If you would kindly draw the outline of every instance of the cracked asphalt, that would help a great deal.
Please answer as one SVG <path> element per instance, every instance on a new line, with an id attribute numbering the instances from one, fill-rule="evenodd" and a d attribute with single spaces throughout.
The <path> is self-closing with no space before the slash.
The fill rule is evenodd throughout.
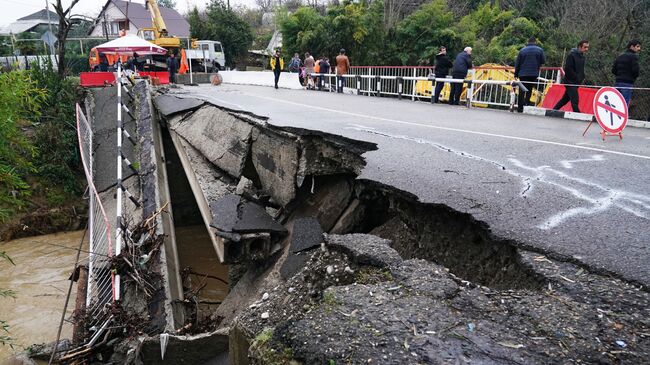
<path id="1" fill-rule="evenodd" d="M 378 150 L 364 154 L 368 163 L 360 177 L 375 180 L 415 194 L 424 202 L 444 204 L 487 223 L 497 236 L 516 241 L 521 247 L 582 263 L 599 272 L 609 273 L 650 287 L 650 194 L 647 181 L 650 169 L 650 129 L 626 128 L 623 141 L 613 138 L 601 142 L 597 126 L 581 137 L 587 123 L 477 108 L 472 109 L 402 100 L 242 85 L 222 85 L 218 87 L 204 86 L 184 87 L 170 91 L 178 96 L 202 99 L 226 108 L 243 110 L 269 118 L 273 125 L 309 128 L 378 144 Z"/>

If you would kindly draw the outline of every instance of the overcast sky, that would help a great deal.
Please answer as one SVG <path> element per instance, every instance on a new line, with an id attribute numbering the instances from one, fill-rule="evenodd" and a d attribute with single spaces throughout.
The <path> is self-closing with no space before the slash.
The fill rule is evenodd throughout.
<path id="1" fill-rule="evenodd" d="M 0 13 L 0 27 L 6 26 L 20 18 L 38 11 L 45 8 L 46 0 L 0 0 L 0 8 L 3 10 Z M 85 15 L 93 17 L 97 16 L 102 6 L 107 2 L 104 0 L 80 0 L 73 9 L 72 13 Z M 176 0 L 177 5 L 176 8 L 182 15 L 186 12 L 188 8 L 193 8 L 196 4 L 201 10 L 209 0 Z M 255 0 L 230 0 L 231 6 L 238 4 L 242 4 L 248 6 L 253 6 Z M 72 0 L 63 0 L 63 5 L 68 6 Z M 135 3 L 144 3 L 146 0 L 131 0 Z M 57 0 L 50 0 L 51 3 Z M 50 5 L 50 10 L 53 10 Z"/>

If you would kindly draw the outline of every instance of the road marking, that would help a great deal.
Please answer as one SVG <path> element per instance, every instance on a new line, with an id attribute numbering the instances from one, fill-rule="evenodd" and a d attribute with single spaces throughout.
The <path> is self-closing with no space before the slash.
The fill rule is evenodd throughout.
<path id="1" fill-rule="evenodd" d="M 527 181 L 536 181 L 554 186 L 571 194 L 576 198 L 585 202 L 587 206 L 573 207 L 555 214 L 537 226 L 540 230 L 548 230 L 561 225 L 569 219 L 578 216 L 591 216 L 615 207 L 643 219 L 650 219 L 650 196 L 644 195 L 607 187 L 591 181 L 570 175 L 564 172 L 545 166 L 534 167 L 526 165 L 518 159 L 510 158 L 509 160 L 514 166 L 531 174 Z M 513 173 L 522 177 L 527 176 L 523 173 Z"/>
<path id="2" fill-rule="evenodd" d="M 492 133 L 474 131 L 463 129 L 437 126 L 380 117 L 361 114 L 322 107 L 312 105 L 289 101 L 281 99 L 242 92 L 242 95 L 244 95 L 302 107 L 334 113 L 342 114 L 357 117 L 394 123 L 440 130 L 471 134 L 485 136 L 508 139 L 535 143 L 552 145 L 572 148 L 597 152 L 644 159 L 650 160 L 650 156 L 617 151 L 608 150 L 600 148 L 582 146 L 578 145 L 551 141 L 534 139 L 530 138 L 504 135 Z"/>
<path id="3" fill-rule="evenodd" d="M 568 160 L 563 160 L 559 162 L 564 168 L 568 169 L 572 169 L 573 167 L 572 165 L 575 163 L 582 162 L 603 161 L 604 161 L 604 157 L 601 155 L 593 155 L 592 157 L 588 159 Z"/>

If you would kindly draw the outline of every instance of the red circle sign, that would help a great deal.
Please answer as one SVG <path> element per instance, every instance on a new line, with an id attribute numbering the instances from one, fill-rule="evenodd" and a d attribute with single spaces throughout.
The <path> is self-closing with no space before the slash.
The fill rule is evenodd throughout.
<path id="1" fill-rule="evenodd" d="M 628 119 L 628 109 L 627 104 L 624 98 L 618 90 L 612 87 L 602 87 L 596 94 L 594 98 L 593 105 L 594 115 L 599 124 L 606 132 L 615 133 L 621 132 L 626 126 Z"/>

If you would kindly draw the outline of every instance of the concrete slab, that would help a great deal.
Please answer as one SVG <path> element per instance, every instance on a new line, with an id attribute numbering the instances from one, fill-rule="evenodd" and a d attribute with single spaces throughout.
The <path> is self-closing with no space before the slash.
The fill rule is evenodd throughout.
<path id="1" fill-rule="evenodd" d="M 238 214 L 238 208 L 241 201 L 241 197 L 233 194 L 229 194 L 215 201 L 209 203 L 211 214 L 212 212 L 212 219 L 211 226 L 223 232 L 234 232 L 237 223 L 239 219 Z"/>
<path id="2" fill-rule="evenodd" d="M 222 109 L 212 106 L 206 106 L 195 112 L 189 117 L 171 124 L 171 129 L 180 135 L 205 156 L 209 161 L 237 179 L 241 176 L 248 153 L 253 126 L 236 118 Z"/>
<path id="3" fill-rule="evenodd" d="M 302 218 L 296 220 L 293 225 L 293 231 L 292 229 L 290 252 L 293 253 L 297 253 L 318 246 L 323 242 L 323 231 L 317 219 L 313 218 Z"/>
<path id="4" fill-rule="evenodd" d="M 292 201 L 295 197 L 296 191 L 296 178 L 298 166 L 299 154 L 299 148 L 295 140 L 284 135 L 255 129 L 253 133 L 253 142 L 251 151 L 253 164 L 260 178 L 262 189 L 267 192 L 281 205 L 285 205 Z"/>
<path id="5" fill-rule="evenodd" d="M 172 95 L 165 94 L 155 97 L 153 100 L 155 106 L 160 113 L 166 117 L 182 112 L 188 111 L 197 109 L 206 103 L 203 100 L 191 98 L 179 98 Z"/>
<path id="6" fill-rule="evenodd" d="M 287 230 L 270 216 L 265 209 L 265 208 L 255 203 L 249 202 L 245 202 L 241 204 L 240 214 L 239 218 L 234 227 L 234 232 L 239 233 L 244 233 L 267 232 L 277 234 L 286 234 Z"/>
<path id="7" fill-rule="evenodd" d="M 213 219 L 211 226 L 223 232 L 234 233 L 247 233 L 266 232 L 280 234 L 286 234 L 286 229 L 269 215 L 263 207 L 255 203 L 243 201 L 239 195 L 229 194 L 219 199 L 210 203 L 210 207 Z"/>

